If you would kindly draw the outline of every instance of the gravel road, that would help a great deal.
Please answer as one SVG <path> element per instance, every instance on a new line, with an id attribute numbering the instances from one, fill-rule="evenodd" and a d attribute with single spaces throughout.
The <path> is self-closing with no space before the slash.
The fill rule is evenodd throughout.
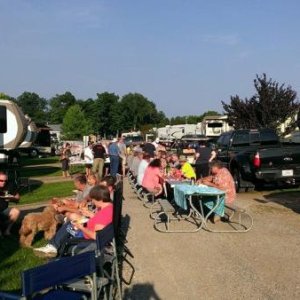
<path id="1" fill-rule="evenodd" d="M 245 208 L 254 216 L 254 227 L 250 232 L 243 234 L 210 233 L 203 230 L 197 233 L 169 234 L 156 232 L 153 228 L 153 221 L 149 217 L 149 212 L 136 197 L 125 180 L 125 192 L 124 213 L 130 217 L 130 227 L 128 233 L 128 245 L 135 257 L 132 261 L 136 269 L 131 287 L 124 287 L 124 298 L 141 300 L 156 299 L 294 299 L 300 299 L 300 192 L 285 194 L 275 194 L 271 192 L 255 192 L 238 195 L 237 204 Z"/>

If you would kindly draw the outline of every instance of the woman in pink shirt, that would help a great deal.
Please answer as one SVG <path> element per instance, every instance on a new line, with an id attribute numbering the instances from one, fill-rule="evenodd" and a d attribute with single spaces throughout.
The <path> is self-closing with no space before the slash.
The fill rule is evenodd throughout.
<path id="1" fill-rule="evenodd" d="M 110 193 L 107 187 L 98 185 L 98 186 L 93 187 L 89 193 L 91 200 L 96 208 L 96 212 L 89 211 L 87 207 L 80 208 L 80 213 L 71 213 L 69 216 L 71 223 L 69 222 L 64 223 L 54 236 L 49 242 L 46 246 L 34 249 L 35 251 L 40 252 L 46 253 L 50 256 L 56 256 L 58 251 L 69 236 L 82 237 L 82 235 L 85 239 L 89 239 L 96 240 L 96 232 L 104 228 L 108 225 L 112 223 L 113 217 L 113 205 L 110 198 Z"/>
<path id="2" fill-rule="evenodd" d="M 89 195 L 92 201 L 96 208 L 96 213 L 90 211 L 85 207 L 80 210 L 82 215 L 77 214 L 73 214 L 69 217 L 72 223 L 78 229 L 82 231 L 84 238 L 89 239 L 96 239 L 96 232 L 102 229 L 111 223 L 113 218 L 113 205 L 111 201 L 109 191 L 107 187 L 101 186 L 95 186 L 90 191 Z M 84 217 L 90 218 L 84 226 L 80 221 Z"/>
<path id="3" fill-rule="evenodd" d="M 155 194 L 155 196 L 156 196 L 160 195 L 163 191 L 163 183 L 164 179 L 163 178 L 163 174 L 161 170 L 161 163 L 160 159 L 154 159 L 154 160 L 150 162 L 147 168 L 146 168 L 142 183 L 142 186 L 150 192 Z"/>

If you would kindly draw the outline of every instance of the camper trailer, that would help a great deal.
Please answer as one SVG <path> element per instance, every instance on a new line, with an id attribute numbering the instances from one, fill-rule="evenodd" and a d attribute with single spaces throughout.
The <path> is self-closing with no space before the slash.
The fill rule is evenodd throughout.
<path id="1" fill-rule="evenodd" d="M 198 124 L 183 124 L 179 125 L 168 125 L 164 127 L 158 128 L 156 134 L 157 132 L 157 137 L 161 140 L 171 141 L 172 140 L 181 139 L 183 136 L 191 134 L 202 134 L 201 126 Z"/>
<path id="2" fill-rule="evenodd" d="M 18 148 L 25 139 L 28 130 L 29 120 L 25 117 L 23 113 L 16 103 L 6 100 L 0 100 L 0 163 L 7 163 L 14 160 L 11 158 L 16 148 Z"/>
<path id="3" fill-rule="evenodd" d="M 223 133 L 229 131 L 233 129 L 232 126 L 229 125 L 228 121 L 228 117 L 224 115 L 220 115 L 222 116 L 205 116 L 202 122 L 202 131 L 205 136 L 211 138 L 220 136 Z"/>
<path id="4" fill-rule="evenodd" d="M 27 133 L 28 121 L 25 117 L 23 113 L 16 103 L 6 100 L 0 100 L 0 149 L 11 150 L 16 148 L 23 142 L 25 138 Z"/>

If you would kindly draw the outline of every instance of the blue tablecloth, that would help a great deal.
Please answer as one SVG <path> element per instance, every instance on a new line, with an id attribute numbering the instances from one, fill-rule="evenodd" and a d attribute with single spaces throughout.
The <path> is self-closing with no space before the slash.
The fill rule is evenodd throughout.
<path id="1" fill-rule="evenodd" d="M 175 185 L 174 190 L 174 199 L 177 205 L 182 208 L 186 210 L 188 209 L 188 202 L 186 197 L 192 195 L 196 194 L 201 196 L 203 203 L 207 208 L 211 210 L 216 204 L 217 196 L 220 196 L 220 203 L 218 207 L 213 212 L 221 216 L 224 216 L 225 202 L 225 195 L 224 191 L 211 187 L 205 186 L 191 185 L 181 184 L 179 185 Z"/>

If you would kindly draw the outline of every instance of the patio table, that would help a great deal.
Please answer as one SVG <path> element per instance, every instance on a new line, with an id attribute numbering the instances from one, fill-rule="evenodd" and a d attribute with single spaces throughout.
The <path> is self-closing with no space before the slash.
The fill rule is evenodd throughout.
<path id="1" fill-rule="evenodd" d="M 202 185 L 190 185 L 183 184 L 179 185 L 175 185 L 174 190 L 174 199 L 176 204 L 181 208 L 185 210 L 190 210 L 190 215 L 194 214 L 200 221 L 197 231 L 203 227 L 208 230 L 211 231 L 207 225 L 207 221 L 210 216 L 214 213 L 220 216 L 224 216 L 225 204 L 225 192 L 215 188 Z M 204 205 L 208 208 L 208 212 L 205 216 L 203 206 Z M 195 203 L 197 200 L 199 204 L 199 208 L 196 207 Z"/>

